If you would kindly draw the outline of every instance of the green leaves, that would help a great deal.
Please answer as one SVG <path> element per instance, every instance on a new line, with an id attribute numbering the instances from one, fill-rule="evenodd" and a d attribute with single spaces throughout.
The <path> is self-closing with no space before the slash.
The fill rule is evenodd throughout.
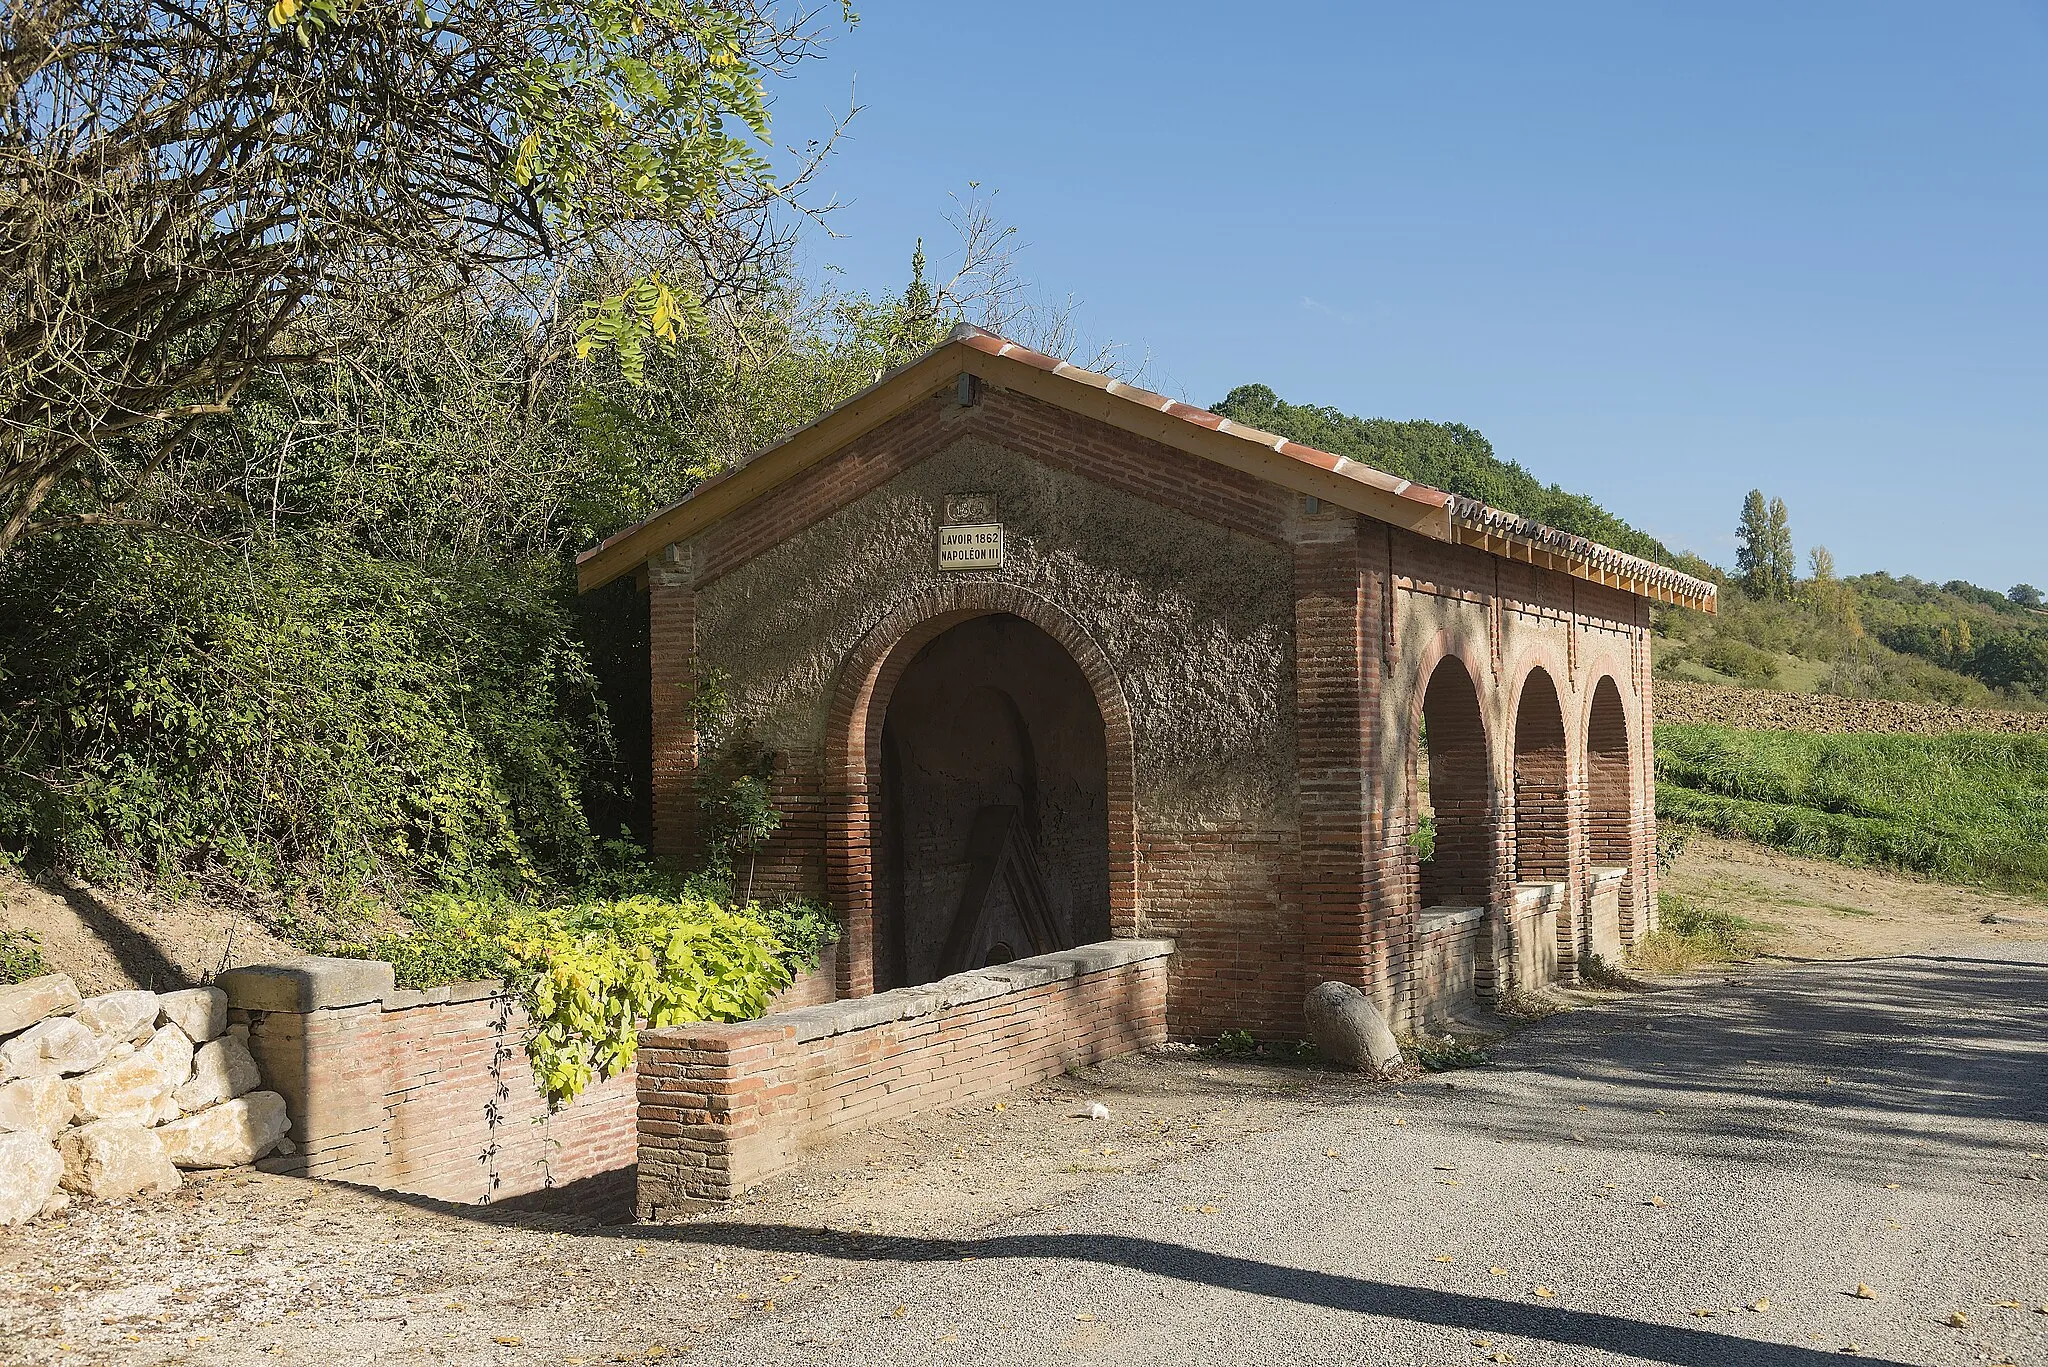
<path id="1" fill-rule="evenodd" d="M 635 386 L 645 383 L 646 345 L 672 343 L 685 333 L 701 331 L 705 321 L 701 302 L 692 293 L 670 289 L 657 272 L 619 293 L 583 304 L 584 315 L 579 324 L 576 355 L 583 360 L 600 351 L 614 352 L 624 377 Z"/>

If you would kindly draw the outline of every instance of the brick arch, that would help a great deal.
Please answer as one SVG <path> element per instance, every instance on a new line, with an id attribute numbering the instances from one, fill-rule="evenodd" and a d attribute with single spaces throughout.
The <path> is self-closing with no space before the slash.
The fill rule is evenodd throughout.
<path id="1" fill-rule="evenodd" d="M 911 660 L 939 634 L 969 619 L 997 613 L 1008 613 L 1036 625 L 1064 649 L 1084 674 L 1102 720 L 1107 757 L 1108 847 L 1111 933 L 1127 937 L 1137 931 L 1137 870 L 1135 824 L 1135 738 L 1130 706 L 1108 657 L 1080 623 L 1057 605 L 1017 585 L 985 581 L 962 581 L 928 588 L 892 607 L 855 645 L 842 666 L 826 735 L 827 888 L 844 925 L 837 986 L 840 997 L 866 995 L 873 990 L 873 856 L 870 798 L 879 789 L 882 732 L 891 696 Z"/>
<path id="2" fill-rule="evenodd" d="M 1625 695 L 1612 673 L 1601 673 L 1590 690 L 1583 720 L 1586 806 L 1587 864 L 1635 867 L 1637 850 L 1637 727 L 1630 715 Z M 1633 930 L 1635 921 L 1633 899 L 1635 878 L 1624 885 L 1621 924 L 1625 937 Z"/>
<path id="3" fill-rule="evenodd" d="M 1499 808 L 1491 741 L 1480 696 L 1483 676 L 1475 667 L 1473 655 L 1448 641 L 1427 653 L 1418 672 L 1409 709 L 1407 758 L 1411 794 L 1419 794 L 1423 723 L 1427 722 L 1429 787 L 1436 820 L 1436 857 L 1425 866 L 1418 858 L 1415 873 L 1420 905 L 1488 906 L 1494 895 L 1496 828 Z"/>
<path id="4" fill-rule="evenodd" d="M 1570 745 L 1564 718 L 1563 698 L 1550 671 L 1539 663 L 1522 676 L 1516 687 L 1512 750 L 1514 879 L 1518 882 L 1556 882 L 1570 878 Z"/>

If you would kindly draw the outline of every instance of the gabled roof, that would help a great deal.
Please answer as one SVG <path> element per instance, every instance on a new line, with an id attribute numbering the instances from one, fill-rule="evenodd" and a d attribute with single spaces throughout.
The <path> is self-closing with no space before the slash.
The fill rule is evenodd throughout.
<path id="1" fill-rule="evenodd" d="M 1461 496 L 1420 485 L 1087 370 L 963 323 L 933 352 L 890 373 L 810 425 L 701 484 L 684 500 L 578 556 L 578 587 L 585 592 L 634 571 L 661 548 L 695 533 L 831 456 L 845 444 L 943 390 L 965 373 L 993 387 L 1013 390 L 1431 538 L 1466 545 L 1657 600 L 1713 611 L 1716 589 L 1711 583 Z"/>

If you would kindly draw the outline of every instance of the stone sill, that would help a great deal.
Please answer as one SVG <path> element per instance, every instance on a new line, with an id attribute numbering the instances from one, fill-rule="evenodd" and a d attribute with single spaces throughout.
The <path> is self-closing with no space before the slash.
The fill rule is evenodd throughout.
<path id="1" fill-rule="evenodd" d="M 697 1025 L 679 1026 L 643 1032 L 643 1043 L 687 1049 L 717 1030 L 752 1030 L 765 1026 L 780 1032 L 778 1037 L 802 1043 L 939 1013 L 954 1007 L 987 1001 L 1056 982 L 1171 956 L 1176 943 L 1169 939 L 1114 939 L 958 974 L 931 983 L 779 1013 L 762 1021 L 725 1027 Z"/>
<path id="2" fill-rule="evenodd" d="M 1519 882 L 1514 885 L 1514 905 L 1517 910 L 1539 910 L 1556 907 L 1561 908 L 1565 900 L 1566 884 L 1560 880 L 1539 882 Z"/>
<path id="3" fill-rule="evenodd" d="M 1592 885 L 1597 888 L 1624 881 L 1631 871 L 1627 865 L 1594 865 L 1589 868 L 1589 874 Z"/>
<path id="4" fill-rule="evenodd" d="M 1470 906 L 1441 905 L 1424 908 L 1419 917 L 1421 928 L 1426 932 L 1463 924 L 1475 923 L 1484 918 L 1487 909 L 1482 906 Z"/>

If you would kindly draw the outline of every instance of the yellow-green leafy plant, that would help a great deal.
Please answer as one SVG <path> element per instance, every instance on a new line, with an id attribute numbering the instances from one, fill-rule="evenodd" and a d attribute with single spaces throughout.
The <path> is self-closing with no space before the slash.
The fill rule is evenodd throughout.
<path id="1" fill-rule="evenodd" d="M 759 921 L 688 894 L 675 899 L 649 896 L 550 908 L 447 897 L 429 899 L 414 910 L 412 932 L 380 942 L 374 952 L 391 960 L 402 984 L 413 987 L 465 978 L 501 978 L 518 997 L 531 1019 L 526 1048 L 537 1084 L 553 1109 L 563 1107 L 595 1082 L 615 1077 L 634 1061 L 640 1027 L 745 1020 L 763 1015 L 771 995 L 791 982 L 787 951 L 773 931 Z"/>

